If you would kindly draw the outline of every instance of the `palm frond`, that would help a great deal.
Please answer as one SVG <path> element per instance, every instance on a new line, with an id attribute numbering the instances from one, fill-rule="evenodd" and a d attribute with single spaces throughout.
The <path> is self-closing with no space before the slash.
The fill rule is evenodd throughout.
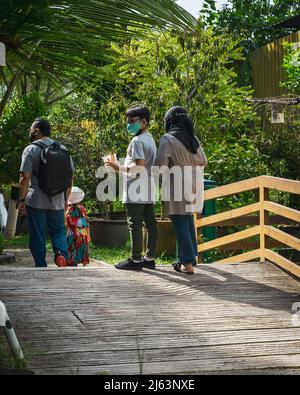
<path id="1" fill-rule="evenodd" d="M 7 50 L 7 62 L 9 66 L 0 75 L 0 82 L 8 79 L 9 75 L 18 72 L 21 68 L 24 73 L 28 73 L 29 78 L 35 75 L 41 76 L 52 83 L 61 84 L 64 79 L 72 75 L 72 69 L 86 69 L 92 71 L 109 55 L 109 43 L 114 42 L 119 42 L 139 34 L 145 33 L 145 27 L 174 28 L 192 32 L 196 30 L 196 19 L 172 0 L 87 0 L 83 2 L 79 0 L 8 0 L 0 2 L 0 41 L 5 43 Z"/>

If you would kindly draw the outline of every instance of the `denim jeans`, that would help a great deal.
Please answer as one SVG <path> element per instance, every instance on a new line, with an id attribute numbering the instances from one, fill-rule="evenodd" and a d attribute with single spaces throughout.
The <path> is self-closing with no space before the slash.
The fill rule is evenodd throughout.
<path id="1" fill-rule="evenodd" d="M 176 235 L 178 246 L 178 250 L 179 262 L 185 264 L 192 263 L 194 266 L 196 263 L 196 257 L 198 256 L 198 252 L 196 234 L 194 223 L 194 215 L 171 215 L 170 217 L 174 227 Z"/>
<path id="2" fill-rule="evenodd" d="M 126 205 L 128 226 L 130 234 L 131 239 L 132 259 L 136 260 L 138 261 L 142 259 L 142 239 L 143 241 L 142 226 L 144 222 L 146 227 L 148 234 L 148 241 L 147 245 L 146 256 L 149 257 L 155 258 L 158 237 L 158 233 L 157 222 L 155 217 L 154 204 L 142 204 L 128 203 Z"/>
<path id="3" fill-rule="evenodd" d="M 47 267 L 46 256 L 46 228 L 48 228 L 48 232 L 51 240 L 54 253 L 60 252 L 66 259 L 68 255 L 67 250 L 66 230 L 65 225 L 64 210 L 56 210 L 38 209 L 28 206 L 27 206 L 29 233 L 29 247 L 35 262 L 35 267 Z"/>

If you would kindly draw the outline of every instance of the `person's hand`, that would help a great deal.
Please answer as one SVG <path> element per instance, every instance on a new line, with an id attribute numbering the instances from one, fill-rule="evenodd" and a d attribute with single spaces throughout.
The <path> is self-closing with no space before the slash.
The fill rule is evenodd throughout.
<path id="1" fill-rule="evenodd" d="M 116 172 L 119 172 L 120 166 L 119 164 L 114 162 L 108 161 L 106 161 L 105 163 L 105 167 L 106 166 L 112 167 Z"/>
<path id="2" fill-rule="evenodd" d="M 25 202 L 20 202 L 19 205 L 19 210 L 18 214 L 20 217 L 25 216 L 27 215 L 26 206 Z"/>

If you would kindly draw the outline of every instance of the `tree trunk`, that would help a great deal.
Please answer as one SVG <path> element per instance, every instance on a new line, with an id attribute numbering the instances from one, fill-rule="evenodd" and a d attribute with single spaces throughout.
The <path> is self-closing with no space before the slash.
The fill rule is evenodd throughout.
<path id="1" fill-rule="evenodd" d="M 6 106 L 11 97 L 11 96 L 16 85 L 21 75 L 22 71 L 22 69 L 19 69 L 19 70 L 14 76 L 10 82 L 2 99 L 0 103 L 0 117 L 2 117 Z"/>
<path id="2" fill-rule="evenodd" d="M 25 74 L 22 84 L 21 92 L 22 96 L 26 96 L 27 94 L 27 77 Z"/>
<path id="3" fill-rule="evenodd" d="M 0 73 L 1 79 L 7 88 L 8 84 L 7 79 L 3 70 L 3 67 L 0 67 Z"/>
<path id="4" fill-rule="evenodd" d="M 6 226 L 4 236 L 5 239 L 10 239 L 14 237 L 15 235 L 18 216 L 18 209 L 19 189 L 19 185 L 17 184 L 13 184 L 11 190 L 11 196 L 9 202 L 8 214 Z"/>

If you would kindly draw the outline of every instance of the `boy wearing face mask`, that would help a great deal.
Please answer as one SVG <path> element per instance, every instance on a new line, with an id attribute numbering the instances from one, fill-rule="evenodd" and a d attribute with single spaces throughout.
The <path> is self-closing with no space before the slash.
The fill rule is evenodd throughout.
<path id="1" fill-rule="evenodd" d="M 143 267 L 151 269 L 155 269 L 155 257 L 158 234 L 157 225 L 154 208 L 155 191 L 151 174 L 151 167 L 153 166 L 156 155 L 156 145 L 152 135 L 149 133 L 148 128 L 150 117 L 149 109 L 143 105 L 140 105 L 129 108 L 126 114 L 128 124 L 127 126 L 128 133 L 133 137 L 128 147 L 125 161 L 123 166 L 112 162 L 105 163 L 115 169 L 115 171 L 122 172 L 125 180 L 123 199 L 127 213 L 127 220 L 131 238 L 131 244 L 132 252 L 131 257 L 117 264 L 115 268 L 126 270 L 142 270 Z M 144 222 L 148 233 L 148 241 L 146 254 L 142 258 L 142 228 Z M 140 177 L 140 187 L 136 188 L 137 177 Z"/>

